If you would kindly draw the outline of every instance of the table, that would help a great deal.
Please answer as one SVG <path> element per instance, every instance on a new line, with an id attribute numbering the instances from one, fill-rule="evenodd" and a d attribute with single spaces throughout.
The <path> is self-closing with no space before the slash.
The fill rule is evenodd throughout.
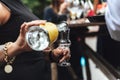
<path id="1" fill-rule="evenodd" d="M 99 25 L 97 26 L 101 25 L 105 25 L 106 24 L 105 21 L 100 22 L 102 21 L 98 22 L 87 22 L 85 21 L 89 19 L 86 18 L 81 18 L 81 19 L 73 21 L 69 21 L 68 24 L 69 27 L 86 27 L 91 26 L 95 26 Z"/>
<path id="2" fill-rule="evenodd" d="M 93 22 L 89 23 L 69 23 L 68 26 L 71 27 L 85 27 L 92 26 L 96 26 L 99 25 L 97 26 L 101 25 L 105 25 L 105 22 Z"/>

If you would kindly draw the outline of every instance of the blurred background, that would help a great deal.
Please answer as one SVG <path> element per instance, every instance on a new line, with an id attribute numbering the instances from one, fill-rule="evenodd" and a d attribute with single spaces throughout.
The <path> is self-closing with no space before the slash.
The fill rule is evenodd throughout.
<path id="1" fill-rule="evenodd" d="M 45 7 L 46 6 L 50 4 L 51 0 L 22 0 L 26 6 L 28 6 L 33 13 L 39 17 L 42 18 L 43 14 L 43 11 Z"/>
<path id="2" fill-rule="evenodd" d="M 72 67 L 66 67 L 68 68 L 58 70 L 60 73 L 58 76 L 63 77 L 67 77 L 59 80 L 102 80 L 119 80 L 120 78 L 120 77 L 119 54 L 120 51 L 117 50 L 119 50 L 120 42 L 118 46 L 118 42 L 112 40 L 111 37 L 110 37 L 105 24 L 101 25 L 93 26 L 85 25 L 79 26 L 81 25 L 76 26 L 77 22 L 76 24 L 74 23 L 71 28 L 71 31 L 70 38 L 72 42 L 71 51 L 72 55 L 71 60 Z M 104 7 L 104 0 L 80 0 L 83 10 L 82 16 L 78 16 L 80 17 L 77 19 L 81 19 L 85 17 L 90 18 L 85 21 L 85 22 L 92 23 L 98 23 L 105 22 L 104 18 L 104 14 L 106 5 L 106 3 Z M 50 5 L 50 4 L 52 0 L 22 0 L 25 5 L 37 16 L 41 19 L 43 19 L 44 14 L 44 10 L 46 6 Z M 95 6 L 94 1 L 99 1 L 97 8 L 98 9 L 93 15 L 94 4 Z M 88 2 L 90 1 L 92 4 L 92 6 L 88 6 L 82 5 L 82 1 L 90 3 Z M 90 12 L 86 12 L 87 14 L 87 16 L 85 16 L 85 13 L 86 9 Z M 92 10 L 88 10 L 89 7 Z M 78 21 L 81 22 L 81 21 L 82 20 Z M 115 47 L 119 46 L 118 47 L 118 48 Z M 62 72 L 59 71 L 64 71 Z M 89 34 L 90 33 L 92 34 Z"/>
<path id="3" fill-rule="evenodd" d="M 33 13 L 42 19 L 43 19 L 43 12 L 44 8 L 50 4 L 51 0 L 22 0 L 25 5 L 28 6 Z M 93 0 L 90 1 L 93 2 Z"/>

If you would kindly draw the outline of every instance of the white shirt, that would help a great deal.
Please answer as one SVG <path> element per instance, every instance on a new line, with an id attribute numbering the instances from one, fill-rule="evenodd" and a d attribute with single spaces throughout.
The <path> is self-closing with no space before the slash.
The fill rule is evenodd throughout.
<path id="1" fill-rule="evenodd" d="M 108 29 L 111 36 L 114 40 L 120 41 L 120 0 L 107 0 L 107 6 L 105 14 L 106 24 Z"/>

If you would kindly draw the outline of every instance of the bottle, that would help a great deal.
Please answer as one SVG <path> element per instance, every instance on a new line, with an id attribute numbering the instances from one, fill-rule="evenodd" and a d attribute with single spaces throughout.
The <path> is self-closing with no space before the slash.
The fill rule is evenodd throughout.
<path id="1" fill-rule="evenodd" d="M 31 48 L 36 51 L 41 51 L 45 49 L 55 42 L 58 38 L 59 34 L 61 36 L 60 39 L 61 43 L 70 42 L 68 39 L 69 37 L 68 38 L 69 33 L 69 29 L 66 22 L 64 22 L 66 21 L 62 22 L 59 24 L 55 24 L 50 22 L 46 22 L 44 25 L 36 26 L 31 26 L 26 34 L 26 41 Z"/>

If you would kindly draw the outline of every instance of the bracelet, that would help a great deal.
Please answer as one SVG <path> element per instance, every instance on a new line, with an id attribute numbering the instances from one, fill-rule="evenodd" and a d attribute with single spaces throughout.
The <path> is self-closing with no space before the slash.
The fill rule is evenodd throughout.
<path id="1" fill-rule="evenodd" d="M 8 55 L 8 51 L 7 53 L 8 49 L 8 47 L 11 43 L 12 45 L 12 42 L 7 42 L 6 44 L 5 42 L 5 47 L 3 48 L 3 52 L 5 56 L 4 60 L 5 62 L 9 62 L 10 61 L 10 57 Z"/>
<path id="2" fill-rule="evenodd" d="M 6 42 L 4 49 L 3 47 L 3 52 L 5 56 L 5 58 L 4 59 L 7 64 L 5 65 L 4 70 L 6 73 L 11 73 L 13 70 L 13 68 L 11 64 L 12 64 L 15 59 L 15 57 L 10 58 L 8 55 L 8 48 L 11 43 L 12 45 L 12 42 L 8 42 L 7 44 Z"/>

